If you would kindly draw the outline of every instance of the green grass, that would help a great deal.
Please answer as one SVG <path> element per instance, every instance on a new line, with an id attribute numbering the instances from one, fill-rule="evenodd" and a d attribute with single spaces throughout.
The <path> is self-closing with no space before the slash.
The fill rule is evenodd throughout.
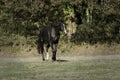
<path id="1" fill-rule="evenodd" d="M 34 62 L 36 61 L 31 62 L 25 61 L 0 61 L 0 80 L 120 80 L 120 63 L 119 59 L 95 59 L 93 60 L 85 60 L 65 61 L 51 62 L 53 61 L 46 61 L 44 62 L 40 61 Z"/>

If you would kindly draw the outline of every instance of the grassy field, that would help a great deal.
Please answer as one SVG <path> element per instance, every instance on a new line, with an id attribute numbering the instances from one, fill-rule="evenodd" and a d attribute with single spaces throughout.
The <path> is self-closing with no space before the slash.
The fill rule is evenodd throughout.
<path id="1" fill-rule="evenodd" d="M 0 80 L 120 80 L 120 55 L 111 55 L 99 56 L 101 55 L 92 56 L 88 55 L 90 56 L 80 56 L 58 57 L 58 61 L 54 62 L 50 61 L 52 60 L 42 62 L 40 57 L 29 57 L 25 58 L 21 57 L 15 58 L 7 58 L 1 57 L 0 60 Z"/>

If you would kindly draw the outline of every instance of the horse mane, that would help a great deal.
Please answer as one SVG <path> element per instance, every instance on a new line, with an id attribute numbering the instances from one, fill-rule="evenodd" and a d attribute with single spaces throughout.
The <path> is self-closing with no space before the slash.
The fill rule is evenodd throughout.
<path id="1" fill-rule="evenodd" d="M 60 26 L 61 26 L 62 22 L 55 22 L 51 24 L 52 27 L 57 28 Z"/>

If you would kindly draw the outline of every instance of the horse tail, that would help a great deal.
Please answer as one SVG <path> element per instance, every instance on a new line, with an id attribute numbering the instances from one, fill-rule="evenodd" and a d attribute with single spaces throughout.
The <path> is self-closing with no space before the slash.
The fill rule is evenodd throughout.
<path id="1" fill-rule="evenodd" d="M 40 37 L 37 42 L 37 50 L 40 55 L 42 51 L 43 53 L 44 48 L 43 50 L 43 40 L 42 42 Z"/>
<path id="2" fill-rule="evenodd" d="M 37 41 L 37 50 L 39 54 L 41 53 L 40 44 L 41 44 L 40 37 Z"/>
<path id="3" fill-rule="evenodd" d="M 40 55 L 41 50 L 39 45 L 37 45 L 37 50 Z"/>

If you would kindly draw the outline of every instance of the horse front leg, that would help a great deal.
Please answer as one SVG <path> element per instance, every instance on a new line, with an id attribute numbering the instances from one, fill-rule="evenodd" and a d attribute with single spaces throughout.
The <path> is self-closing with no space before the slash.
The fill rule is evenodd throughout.
<path id="1" fill-rule="evenodd" d="M 42 56 L 42 60 L 45 61 L 44 53 L 43 52 L 45 51 L 41 51 Z"/>
<path id="2" fill-rule="evenodd" d="M 55 61 L 56 61 L 56 56 L 57 48 L 57 44 L 55 44 L 52 50 L 53 54 L 52 55 L 52 60 Z"/>

